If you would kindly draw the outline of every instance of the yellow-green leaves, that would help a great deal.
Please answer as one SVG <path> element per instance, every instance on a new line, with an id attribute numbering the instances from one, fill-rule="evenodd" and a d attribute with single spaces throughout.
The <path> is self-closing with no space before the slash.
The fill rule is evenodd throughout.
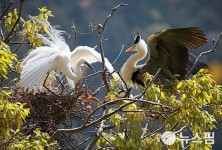
<path id="1" fill-rule="evenodd" d="M 177 89 L 180 89 L 182 87 L 183 83 L 183 81 L 180 81 L 177 85 Z"/>
<path id="2" fill-rule="evenodd" d="M 163 131 L 177 131 L 178 128 L 187 127 L 192 134 L 193 135 L 198 134 L 202 137 L 205 132 L 210 132 L 216 128 L 217 118 L 222 119 L 222 95 L 221 86 L 215 83 L 210 74 L 208 74 L 206 70 L 202 70 L 190 79 L 179 81 L 170 87 L 164 87 L 160 85 L 150 84 L 141 103 L 135 102 L 126 106 L 119 112 L 110 117 L 110 122 L 114 124 L 116 128 L 112 130 L 112 133 L 106 133 L 97 144 L 99 146 L 110 144 L 119 149 L 146 149 L 161 150 L 163 146 L 161 142 L 158 142 Z M 193 149 L 204 149 L 208 150 L 212 147 L 211 143 L 207 145 L 203 142 L 197 144 L 191 143 L 190 148 Z M 177 133 L 177 141 L 172 145 L 166 147 L 169 149 L 180 149 L 183 145 Z M 114 92 L 108 97 L 112 97 L 112 100 L 116 100 L 115 93 L 116 95 L 115 86 L 111 88 Z M 116 104 L 117 108 L 123 104 L 127 103 L 131 100 L 127 99 Z M 147 84 L 153 77 L 148 74 L 145 77 Z M 144 126 L 145 123 L 152 127 L 150 129 Z M 161 131 L 155 132 L 155 129 L 162 128 Z M 113 108 L 109 111 L 113 111 L 117 109 Z M 145 101 L 149 101 L 147 104 Z"/>
<path id="3" fill-rule="evenodd" d="M 0 41 L 0 78 L 3 77 L 3 78 L 7 78 L 8 70 L 8 69 L 12 69 L 13 67 L 13 61 L 16 61 L 17 60 L 17 56 L 16 55 L 11 53 L 10 50 L 9 46 L 2 41 Z"/>
<path id="4" fill-rule="evenodd" d="M 44 19 L 48 20 L 49 15 L 50 16 L 54 16 L 52 15 L 52 11 L 47 9 L 46 7 L 41 7 L 43 8 L 38 8 L 40 14 L 39 15 L 38 19 L 43 20 Z"/>
<path id="5" fill-rule="evenodd" d="M 113 114 L 110 118 L 110 121 L 114 123 L 115 127 L 116 130 L 119 131 L 121 121 L 122 122 L 124 122 L 125 118 L 119 114 L 115 113 L 117 114 Z M 113 112 L 115 109 L 109 109 L 109 113 Z"/>
<path id="6" fill-rule="evenodd" d="M 26 117 L 28 117 L 29 113 L 29 109 L 23 107 L 27 104 L 22 104 L 18 102 L 14 103 L 9 102 L 7 99 L 9 94 L 10 96 L 10 92 L 5 91 L 1 91 L 0 94 L 0 149 L 16 149 L 20 150 L 27 149 L 33 149 L 44 150 L 44 147 L 52 147 L 55 145 L 53 144 L 49 145 L 47 142 L 48 138 L 49 140 L 49 135 L 46 133 L 41 132 L 39 129 L 35 129 L 31 137 L 31 135 L 24 135 L 22 129 L 23 131 L 22 126 L 25 121 Z"/>
<path id="7" fill-rule="evenodd" d="M 8 31 L 11 31 L 16 22 L 18 18 L 17 9 L 13 9 L 15 10 L 13 12 L 9 12 L 5 22 L 5 26 Z M 18 23 L 15 28 L 14 29 L 14 30 L 18 30 L 19 26 Z"/>
<path id="8" fill-rule="evenodd" d="M 53 16 L 51 11 L 49 10 L 45 7 L 41 8 L 38 8 L 39 12 L 39 15 L 30 17 L 30 19 L 28 21 L 24 22 L 23 27 L 22 35 L 30 42 L 33 47 L 37 47 L 41 45 L 42 43 L 42 41 L 37 35 L 38 32 L 43 31 L 47 33 L 48 33 L 48 29 L 46 27 L 43 22 L 44 20 L 48 20 L 48 17 Z"/>
<path id="9" fill-rule="evenodd" d="M 15 89 L 16 85 L 12 85 L 10 84 L 4 85 L 3 78 L 7 78 L 9 72 L 14 72 L 21 71 L 20 64 L 17 64 L 16 69 L 18 70 L 14 70 L 17 59 L 17 55 L 12 53 L 11 50 L 14 51 L 18 50 L 24 41 L 24 36 L 34 47 L 40 45 L 41 45 L 41 40 L 37 36 L 37 32 L 48 32 L 47 28 L 42 24 L 43 20 L 47 20 L 49 16 L 52 16 L 52 12 L 45 7 L 39 9 L 39 15 L 31 17 L 26 22 L 20 15 L 16 8 L 10 7 L 13 3 L 9 4 L 10 3 L 6 4 L 6 8 L 0 11 L 4 14 L 1 18 L 2 32 L 0 40 L 0 78 L 1 82 L 0 93 L 0 149 L 15 149 L 19 150 L 30 149 L 42 150 L 46 147 L 53 147 L 53 145 L 48 145 L 47 140 L 49 139 L 49 135 L 40 131 L 40 129 L 35 129 L 35 130 L 28 126 L 23 126 L 29 114 L 29 105 L 24 103 L 15 102 L 14 96 L 10 90 L 2 90 L 5 89 Z M 18 78 L 7 80 L 7 83 L 17 82 Z M 9 47 L 13 44 L 13 48 Z M 19 98 L 23 98 L 21 94 Z"/>
<path id="10" fill-rule="evenodd" d="M 48 138 L 49 140 L 49 135 L 45 133 L 43 133 L 37 128 L 36 130 L 35 128 L 33 135 L 31 136 L 23 136 L 19 134 L 14 136 L 16 137 L 16 141 L 15 139 L 13 143 L 12 141 L 8 146 L 8 149 L 13 149 L 22 150 L 27 149 L 40 150 L 44 150 L 45 147 L 49 147 L 53 148 L 54 147 L 52 143 L 51 145 L 47 143 Z M 18 136 L 19 135 L 21 136 Z"/>
<path id="11" fill-rule="evenodd" d="M 29 109 L 25 109 L 23 108 L 24 104 L 18 103 L 11 103 L 4 99 L 5 96 L 1 92 L 0 101 L 0 125 L 1 127 L 0 132 L 0 136 L 3 136 L 4 136 L 4 139 L 9 139 L 9 138 L 11 135 L 11 129 L 13 128 L 20 129 L 21 126 L 23 122 L 28 115 L 29 113 Z"/>
<path id="12" fill-rule="evenodd" d="M 111 80 L 110 83 L 110 91 L 105 97 L 106 100 L 108 101 L 113 100 L 118 96 L 118 92 L 117 92 L 119 84 L 119 82 L 118 78 L 115 78 Z"/>

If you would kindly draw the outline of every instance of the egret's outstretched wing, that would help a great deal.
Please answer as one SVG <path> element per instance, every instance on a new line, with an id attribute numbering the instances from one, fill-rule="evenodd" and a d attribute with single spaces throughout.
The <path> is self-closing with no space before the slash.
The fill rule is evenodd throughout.
<path id="1" fill-rule="evenodd" d="M 53 62 L 58 55 L 59 51 L 50 47 L 46 47 L 42 46 L 43 47 L 39 47 L 31 52 L 24 60 L 22 63 L 23 70 L 22 70 L 20 78 L 21 87 L 24 87 L 25 91 L 26 89 L 30 89 L 27 91 L 30 92 L 33 88 L 35 93 L 38 89 L 41 89 L 41 87 L 48 71 L 50 71 L 52 68 Z"/>
<path id="2" fill-rule="evenodd" d="M 71 60 L 74 68 L 76 68 L 77 63 L 79 62 L 81 58 L 83 58 L 90 64 L 97 62 L 101 62 L 102 64 L 102 61 L 101 54 L 99 53 L 93 48 L 86 46 L 79 46 L 75 48 L 71 53 Z M 119 78 L 119 75 L 118 74 L 114 72 L 114 69 L 112 65 L 107 58 L 104 58 L 105 64 L 106 67 L 109 72 L 113 74 L 111 75 L 115 78 Z"/>
<path id="3" fill-rule="evenodd" d="M 86 46 L 79 46 L 75 48 L 71 53 L 71 61 L 73 65 L 73 66 L 75 69 L 77 64 L 81 59 L 82 58 L 86 59 L 89 64 L 91 64 L 99 61 L 99 62 L 101 61 L 101 57 L 99 53 L 94 49 L 90 47 Z"/>

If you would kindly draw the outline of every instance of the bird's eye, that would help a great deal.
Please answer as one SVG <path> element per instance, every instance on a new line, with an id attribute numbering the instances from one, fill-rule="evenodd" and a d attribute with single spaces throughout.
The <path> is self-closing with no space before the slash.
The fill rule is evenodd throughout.
<path id="1" fill-rule="evenodd" d="M 141 37 L 142 36 L 138 35 L 134 38 L 134 44 L 136 44 L 140 41 Z"/>

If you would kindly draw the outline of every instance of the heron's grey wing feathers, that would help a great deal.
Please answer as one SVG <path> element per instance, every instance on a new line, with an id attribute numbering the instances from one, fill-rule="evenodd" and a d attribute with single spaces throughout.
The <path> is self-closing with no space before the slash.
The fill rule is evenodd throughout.
<path id="1" fill-rule="evenodd" d="M 168 65 L 167 67 L 170 69 L 173 74 L 178 74 L 182 78 L 186 75 L 188 68 L 189 54 L 188 50 L 190 49 L 194 49 L 206 43 L 208 41 L 207 40 L 204 33 L 199 28 L 193 27 L 186 27 L 188 28 L 167 29 L 152 35 L 148 38 L 149 46 L 150 44 L 150 51 L 151 57 L 152 57 L 158 61 L 162 61 L 165 60 L 165 62 L 164 63 Z"/>

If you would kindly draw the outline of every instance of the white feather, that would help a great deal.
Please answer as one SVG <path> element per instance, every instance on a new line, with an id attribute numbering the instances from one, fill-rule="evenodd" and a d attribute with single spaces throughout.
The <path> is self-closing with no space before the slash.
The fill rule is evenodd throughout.
<path id="1" fill-rule="evenodd" d="M 102 58 L 100 53 L 99 53 L 93 48 L 86 46 L 79 46 L 75 48 L 71 53 L 71 57 L 72 65 L 73 65 L 75 69 L 76 68 L 76 64 L 79 62 L 82 57 L 90 64 L 97 62 L 103 63 L 102 62 Z M 115 78 L 118 78 L 119 80 L 119 76 L 116 72 L 115 74 L 115 71 L 112 65 L 106 57 L 104 58 L 105 64 L 105 65 L 107 69 L 111 74 L 112 72 L 112 76 Z"/>
<path id="2" fill-rule="evenodd" d="M 35 93 L 36 91 L 36 90 L 40 89 L 41 86 L 47 73 L 47 72 L 51 70 L 54 63 L 55 58 L 59 55 L 59 51 L 55 49 L 53 49 L 49 47 L 40 47 L 32 51 L 24 60 L 22 64 L 23 68 L 20 78 L 21 78 L 20 82 L 22 87 L 24 87 L 25 91 L 28 87 L 29 89 L 29 93 L 33 88 L 35 85 Z"/>
<path id="3" fill-rule="evenodd" d="M 58 70 L 62 72 L 70 79 L 74 81 L 72 83 L 68 80 L 72 87 L 74 87 L 74 83 L 78 81 L 82 76 L 82 72 L 80 66 L 86 61 L 91 64 L 97 62 L 102 62 L 101 55 L 94 49 L 90 47 L 86 46 L 79 46 L 75 48 L 73 52 L 70 52 L 70 50 L 62 35 L 65 31 L 58 30 L 54 27 L 50 25 L 49 21 L 44 21 L 44 25 L 45 25 L 48 31 L 48 35 L 37 34 L 43 41 L 46 46 L 42 46 L 35 49 L 26 57 L 22 63 L 23 71 L 21 72 L 20 81 L 21 85 L 25 90 L 28 89 L 29 93 L 33 88 L 35 92 L 41 89 L 42 85 L 47 73 L 52 70 Z M 110 73 L 115 77 L 119 78 L 118 73 L 113 73 L 114 69 L 106 57 L 105 60 L 105 65 Z M 74 68 L 75 74 L 71 68 Z"/>

